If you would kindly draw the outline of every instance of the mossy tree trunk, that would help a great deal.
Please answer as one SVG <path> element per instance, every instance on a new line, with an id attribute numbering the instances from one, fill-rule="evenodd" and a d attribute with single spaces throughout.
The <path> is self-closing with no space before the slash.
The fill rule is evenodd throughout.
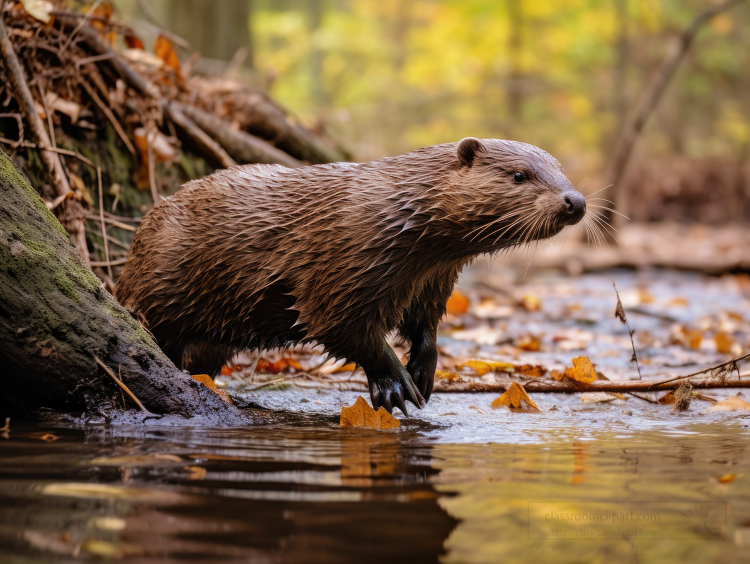
<path id="1" fill-rule="evenodd" d="M 186 417 L 204 416 L 214 423 L 237 423 L 245 418 L 239 410 L 231 406 L 210 390 L 177 369 L 158 347 L 150 335 L 104 289 L 73 246 L 67 233 L 6 155 L 0 151 L 0 416 L 25 415 L 42 407 L 62 412 L 115 417 L 136 406 L 95 361 L 96 356 L 116 374 L 150 412 L 157 414 L 178 414 Z"/>

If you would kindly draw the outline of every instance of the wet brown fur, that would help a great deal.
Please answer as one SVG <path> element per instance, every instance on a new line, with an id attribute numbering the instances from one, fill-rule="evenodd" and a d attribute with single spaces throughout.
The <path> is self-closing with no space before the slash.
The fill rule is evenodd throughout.
<path id="1" fill-rule="evenodd" d="M 163 201 L 147 215 L 135 237 L 128 261 L 116 288 L 119 301 L 148 327 L 164 351 L 181 368 L 215 376 L 238 350 L 289 346 L 301 342 L 320 342 L 331 355 L 361 364 L 368 371 L 383 353 L 385 336 L 395 330 L 418 349 L 420 339 L 433 339 L 460 270 L 477 255 L 552 236 L 572 221 L 565 213 L 564 195 L 577 194 L 555 159 L 541 149 L 524 143 L 487 139 L 431 146 L 402 155 L 362 164 L 338 163 L 292 169 L 277 165 L 246 165 L 224 170 L 185 185 L 177 194 Z M 426 361 L 430 390 L 435 362 Z M 527 179 L 518 185 L 512 177 L 519 170 Z"/>

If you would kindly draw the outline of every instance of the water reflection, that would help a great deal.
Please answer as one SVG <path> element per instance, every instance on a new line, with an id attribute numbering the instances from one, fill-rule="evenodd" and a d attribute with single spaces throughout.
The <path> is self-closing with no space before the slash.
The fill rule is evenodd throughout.
<path id="1" fill-rule="evenodd" d="M 111 557 L 134 562 L 194 561 L 345 562 L 358 561 L 527 562 L 533 559 L 559 562 L 742 561 L 750 550 L 750 460 L 747 431 L 742 420 L 684 426 L 680 433 L 644 430 L 625 436 L 604 430 L 589 441 L 554 438 L 537 444 L 443 444 L 419 427 L 386 433 L 338 429 L 328 422 L 307 420 L 264 428 L 223 430 L 73 429 L 13 426 L 9 439 L 0 439 L 0 560 L 24 556 L 33 559 Z M 569 522 L 551 528 L 549 515 L 632 514 L 640 512 L 659 518 L 658 534 L 643 538 L 647 525 L 602 520 L 588 524 L 582 538 L 559 537 L 559 530 L 578 530 Z M 629 534 L 605 537 L 616 528 Z"/>

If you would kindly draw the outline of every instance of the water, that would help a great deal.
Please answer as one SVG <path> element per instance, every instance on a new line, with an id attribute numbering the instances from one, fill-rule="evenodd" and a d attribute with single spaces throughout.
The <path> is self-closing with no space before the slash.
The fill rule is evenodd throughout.
<path id="1" fill-rule="evenodd" d="M 517 414 L 489 409 L 491 398 L 483 395 L 440 395 L 419 418 L 404 419 L 400 430 L 384 432 L 338 428 L 338 402 L 350 403 L 356 394 L 286 391 L 266 394 L 266 402 L 296 404 L 300 409 L 280 415 L 276 424 L 246 429 L 85 428 L 16 424 L 0 443 L 0 562 L 120 561 L 131 562 L 489 562 L 733 562 L 750 561 L 750 417 L 731 413 L 705 413 L 698 403 L 686 414 L 664 416 L 664 408 L 638 401 L 584 405 L 576 397 L 536 396 L 544 415 Z M 620 521 L 552 524 L 548 515 L 619 516 Z M 646 515 L 651 522 L 624 522 L 625 515 Z M 561 534 L 587 536 L 583 538 L 560 538 Z M 458 415 L 441 416 L 449 408 Z"/>

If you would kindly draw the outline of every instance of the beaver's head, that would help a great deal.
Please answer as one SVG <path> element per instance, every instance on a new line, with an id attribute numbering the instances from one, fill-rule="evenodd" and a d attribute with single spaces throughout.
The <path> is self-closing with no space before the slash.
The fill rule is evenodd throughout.
<path id="1" fill-rule="evenodd" d="M 448 185 L 443 187 L 443 195 L 448 197 L 452 209 L 446 211 L 454 227 L 462 225 L 463 241 L 480 252 L 489 252 L 554 236 L 566 226 L 578 223 L 586 214 L 586 200 L 572 185 L 563 172 L 561 164 L 548 153 L 530 144 L 506 140 L 466 138 L 457 144 L 454 171 Z"/>

